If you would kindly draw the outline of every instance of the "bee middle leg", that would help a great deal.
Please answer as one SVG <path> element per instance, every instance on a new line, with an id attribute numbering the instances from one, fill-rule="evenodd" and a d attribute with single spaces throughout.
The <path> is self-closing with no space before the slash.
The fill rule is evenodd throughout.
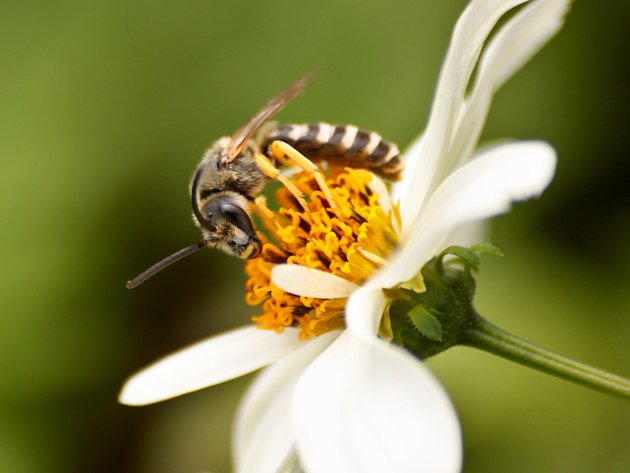
<path id="1" fill-rule="evenodd" d="M 281 162 L 285 159 L 289 159 L 296 165 L 306 172 L 311 174 L 324 194 L 332 209 L 336 208 L 336 203 L 333 195 L 325 180 L 324 176 L 317 170 L 317 166 L 296 149 L 290 145 L 282 141 L 277 140 L 272 142 L 269 148 L 270 153 L 276 160 Z"/>

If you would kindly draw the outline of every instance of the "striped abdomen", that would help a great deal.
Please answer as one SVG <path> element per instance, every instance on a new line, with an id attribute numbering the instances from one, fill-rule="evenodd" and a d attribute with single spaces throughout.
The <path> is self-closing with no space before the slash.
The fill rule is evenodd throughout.
<path id="1" fill-rule="evenodd" d="M 276 140 L 283 141 L 295 148 L 307 157 L 315 161 L 326 160 L 329 165 L 337 165 L 368 169 L 389 179 L 397 180 L 400 176 L 403 166 L 397 146 L 382 139 L 379 134 L 359 129 L 352 125 L 333 125 L 325 123 L 292 125 L 278 125 L 266 131 L 260 142 L 263 151 L 267 154 L 269 145 Z"/>

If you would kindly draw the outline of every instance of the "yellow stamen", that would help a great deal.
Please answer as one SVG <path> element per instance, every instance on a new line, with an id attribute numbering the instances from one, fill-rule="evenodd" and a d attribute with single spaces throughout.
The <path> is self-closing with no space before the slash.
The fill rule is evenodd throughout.
<path id="1" fill-rule="evenodd" d="M 326 179 L 323 184 L 311 173 L 302 173 L 290 180 L 290 190 L 285 187 L 277 191 L 276 197 L 280 207 L 277 212 L 261 212 L 265 227 L 271 230 L 269 240 L 264 244 L 261 257 L 247 262 L 246 302 L 252 305 L 262 304 L 262 314 L 252 319 L 260 328 L 281 331 L 290 326 L 301 327 L 300 338 L 307 339 L 344 326 L 344 310 L 347 299 L 319 299 L 302 297 L 285 292 L 271 283 L 271 267 L 275 264 L 297 264 L 331 273 L 360 285 L 379 267 L 386 263 L 386 258 L 398 244 L 398 233 L 394 230 L 395 209 L 388 209 L 387 214 L 379 205 L 379 196 L 368 186 L 373 177 L 369 172 L 348 168 Z M 295 198 L 295 188 L 308 197 L 308 201 L 298 202 Z"/>

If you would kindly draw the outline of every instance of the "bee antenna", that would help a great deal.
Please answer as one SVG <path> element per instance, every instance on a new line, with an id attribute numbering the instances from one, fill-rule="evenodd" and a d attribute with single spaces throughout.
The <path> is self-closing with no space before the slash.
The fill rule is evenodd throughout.
<path id="1" fill-rule="evenodd" d="M 191 200 L 193 213 L 199 224 L 214 234 L 215 230 L 205 218 L 199 210 L 199 203 L 197 197 L 197 190 L 199 181 L 203 170 L 203 166 L 200 166 L 197 170 L 194 176 L 191 187 Z"/>
<path id="2" fill-rule="evenodd" d="M 166 267 L 203 248 L 207 243 L 206 239 L 193 244 L 178 251 L 155 264 L 133 279 L 128 281 L 125 286 L 129 289 L 136 287 Z"/>

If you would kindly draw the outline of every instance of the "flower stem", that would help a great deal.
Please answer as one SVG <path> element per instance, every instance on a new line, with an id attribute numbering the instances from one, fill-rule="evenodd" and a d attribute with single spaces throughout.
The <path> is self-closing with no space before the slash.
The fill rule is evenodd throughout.
<path id="1" fill-rule="evenodd" d="M 464 336 L 463 343 L 489 352 L 558 377 L 610 394 L 630 399 L 630 380 L 624 378 L 569 359 L 530 343 L 504 331 L 477 315 Z"/>

